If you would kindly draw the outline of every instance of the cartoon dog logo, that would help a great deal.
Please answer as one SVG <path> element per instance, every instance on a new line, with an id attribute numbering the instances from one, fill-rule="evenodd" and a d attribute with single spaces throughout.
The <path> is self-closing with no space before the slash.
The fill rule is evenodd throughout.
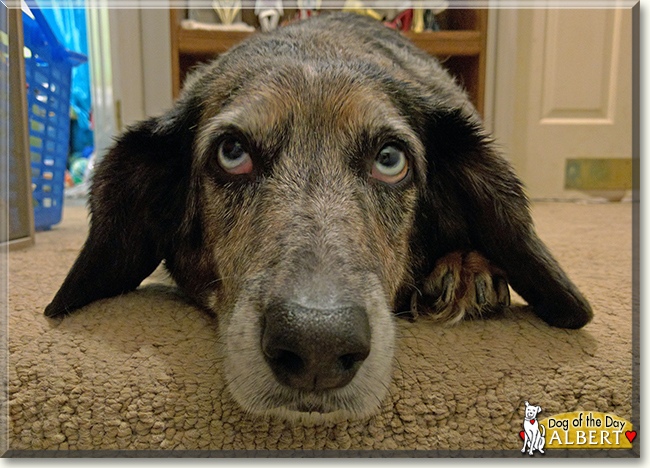
<path id="1" fill-rule="evenodd" d="M 544 452 L 543 448 L 545 445 L 545 430 L 544 425 L 540 426 L 537 415 L 542 412 L 542 408 L 540 406 L 530 405 L 528 401 L 525 401 L 525 417 L 523 425 L 524 427 L 523 435 L 524 441 L 524 445 L 521 451 L 523 454 L 529 446 L 528 455 L 533 455 L 534 450 L 538 450 L 542 455 Z"/>

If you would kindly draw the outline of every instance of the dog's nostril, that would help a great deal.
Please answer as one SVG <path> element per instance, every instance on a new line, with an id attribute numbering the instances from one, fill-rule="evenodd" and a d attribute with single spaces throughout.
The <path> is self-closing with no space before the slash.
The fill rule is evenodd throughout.
<path id="1" fill-rule="evenodd" d="M 262 350 L 266 360 L 279 382 L 293 388 L 310 391 L 318 391 L 343 387 L 352 380 L 370 352 L 370 327 L 365 309 L 357 306 L 329 310 L 308 309 L 293 303 L 273 303 L 266 309 L 262 323 Z"/>
<path id="2" fill-rule="evenodd" d="M 340 363 L 343 370 L 347 371 L 351 370 L 354 365 L 356 361 L 353 356 L 352 354 L 347 354 L 339 358 L 339 363 Z"/>
<path id="3" fill-rule="evenodd" d="M 351 353 L 343 355 L 339 359 L 339 363 L 342 369 L 347 372 L 353 370 L 356 372 L 358 368 L 367 357 L 367 353 Z"/>
<path id="4" fill-rule="evenodd" d="M 275 361 L 276 365 L 280 366 L 290 373 L 298 373 L 302 371 L 305 366 L 303 360 L 296 354 L 290 351 L 284 350 L 280 350 L 276 357 L 270 359 Z"/>

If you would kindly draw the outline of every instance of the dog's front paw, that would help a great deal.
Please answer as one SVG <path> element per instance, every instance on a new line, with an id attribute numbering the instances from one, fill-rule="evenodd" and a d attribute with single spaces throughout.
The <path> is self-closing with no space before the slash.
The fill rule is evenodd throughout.
<path id="1" fill-rule="evenodd" d="M 456 251 L 442 257 L 436 264 L 434 270 L 424 282 L 422 303 L 427 312 L 440 321 L 450 323 L 456 323 L 464 319 L 482 317 L 497 312 L 510 305 L 510 294 L 508 284 L 504 273 L 493 265 L 484 257 L 477 252 L 460 252 Z"/>

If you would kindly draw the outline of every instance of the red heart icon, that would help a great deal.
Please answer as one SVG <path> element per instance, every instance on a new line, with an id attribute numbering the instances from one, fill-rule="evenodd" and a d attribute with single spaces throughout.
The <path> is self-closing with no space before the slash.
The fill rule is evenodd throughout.
<path id="1" fill-rule="evenodd" d="M 525 433 L 526 432 L 522 431 L 519 433 L 523 441 L 524 438 L 525 440 Z"/>
<path id="2" fill-rule="evenodd" d="M 632 442 L 635 438 L 637 434 L 637 432 L 635 431 L 626 431 L 625 434 L 629 441 Z"/>
<path id="3" fill-rule="evenodd" d="M 535 423 L 535 422 L 534 418 L 533 420 L 530 421 L 532 425 L 533 424 Z"/>

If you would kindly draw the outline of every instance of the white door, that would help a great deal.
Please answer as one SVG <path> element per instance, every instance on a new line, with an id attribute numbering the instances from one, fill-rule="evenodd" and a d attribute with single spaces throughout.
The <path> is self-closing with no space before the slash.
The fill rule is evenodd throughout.
<path id="1" fill-rule="evenodd" d="M 533 9 L 529 10 L 500 10 L 497 15 L 497 50 L 493 123 L 494 133 L 525 184 L 530 198 L 586 198 L 586 191 L 566 190 L 565 183 L 576 183 L 576 171 L 582 171 L 581 187 L 597 187 L 600 180 L 606 187 L 620 185 L 622 177 L 631 184 L 632 126 L 632 11 L 628 9 Z"/>

